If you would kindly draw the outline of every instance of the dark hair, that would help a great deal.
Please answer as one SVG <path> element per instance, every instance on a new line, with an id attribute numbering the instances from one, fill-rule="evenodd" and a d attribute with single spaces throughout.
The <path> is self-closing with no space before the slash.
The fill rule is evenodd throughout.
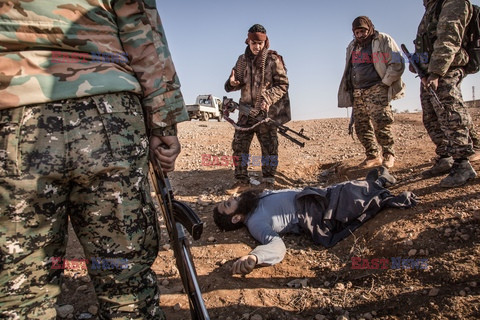
<path id="1" fill-rule="evenodd" d="M 259 195 L 261 194 L 262 190 L 249 190 L 242 193 L 238 198 L 238 207 L 232 214 L 228 215 L 220 213 L 217 205 L 213 211 L 213 215 L 214 221 L 218 228 L 223 231 L 231 231 L 239 229 L 245 225 L 242 221 L 235 223 L 232 222 L 232 217 L 236 214 L 241 214 L 245 216 L 253 212 L 256 208 L 258 204 L 259 200 Z"/>
<path id="2" fill-rule="evenodd" d="M 267 33 L 266 29 L 261 25 L 259 24 L 254 24 L 248 31 L 248 32 L 253 33 L 258 32 L 263 33 Z"/>
<path id="3" fill-rule="evenodd" d="M 243 227 L 244 225 L 242 221 L 235 223 L 232 222 L 232 216 L 234 215 L 229 215 L 221 214 L 218 209 L 218 205 L 217 207 L 215 207 L 213 211 L 213 215 L 214 221 L 218 228 L 223 231 L 231 231 L 239 229 Z"/>

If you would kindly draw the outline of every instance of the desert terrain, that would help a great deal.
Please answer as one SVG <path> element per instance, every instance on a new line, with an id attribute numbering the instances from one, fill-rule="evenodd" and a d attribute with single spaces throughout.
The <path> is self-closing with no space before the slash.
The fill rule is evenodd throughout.
<path id="1" fill-rule="evenodd" d="M 192 206 L 206 224 L 200 241 L 192 241 L 192 250 L 203 295 L 211 320 L 304 320 L 337 319 L 341 320 L 380 319 L 480 319 L 480 177 L 460 188 L 444 189 L 437 186 L 442 177 L 423 179 L 421 172 L 431 166 L 435 150 L 422 124 L 420 113 L 395 114 L 396 163 L 391 172 L 399 182 L 389 189 L 395 195 L 405 191 L 413 191 L 420 201 L 416 207 L 407 210 L 385 209 L 336 246 L 328 249 L 313 244 L 308 236 L 287 235 L 283 237 L 288 249 L 284 261 L 272 267 L 257 268 L 246 276 L 232 275 L 230 269 L 235 259 L 248 253 L 257 244 L 244 229 L 232 232 L 220 232 L 213 223 L 212 210 L 216 203 L 227 198 L 225 191 L 233 182 L 233 167 L 222 165 L 205 166 L 202 162 L 202 155 L 230 156 L 233 127 L 227 122 L 184 122 L 179 125 L 179 135 L 182 145 L 182 152 L 178 159 L 176 170 L 170 177 L 176 198 Z M 363 179 L 368 171 L 357 166 L 364 159 L 363 150 L 358 140 L 349 136 L 347 130 L 349 118 L 290 121 L 288 126 L 296 130 L 304 129 L 310 139 L 302 149 L 279 135 L 279 164 L 275 188 L 300 188 L 306 186 L 323 186 L 351 179 Z M 190 319 L 187 300 L 182 287 L 165 232 L 162 237 L 164 243 L 153 266 L 161 289 L 160 303 L 169 320 Z M 61 317 L 79 319 L 97 319 L 96 299 L 88 276 L 81 270 L 65 270 L 63 289 L 58 305 L 65 310 Z M 425 268 L 408 269 L 394 268 L 359 269 L 352 266 L 352 258 L 390 260 L 394 257 L 420 259 L 426 263 Z M 82 258 L 82 251 L 73 234 L 69 239 L 68 258 Z M 260 155 L 260 147 L 255 138 L 250 151 L 251 155 Z M 251 166 L 250 172 L 253 179 L 261 176 L 260 166 Z M 480 127 L 480 113 L 477 107 L 471 110 L 476 125 Z M 480 174 L 480 162 L 474 162 L 473 166 Z"/>

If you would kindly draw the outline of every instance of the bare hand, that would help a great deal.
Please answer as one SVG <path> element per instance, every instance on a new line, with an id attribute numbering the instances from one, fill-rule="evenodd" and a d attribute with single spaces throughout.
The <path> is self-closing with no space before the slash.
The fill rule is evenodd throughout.
<path id="1" fill-rule="evenodd" d="M 240 258 L 233 264 L 232 269 L 232 273 L 235 274 L 247 274 L 251 272 L 254 268 L 257 262 L 257 257 L 254 255 L 247 255 Z"/>
<path id="2" fill-rule="evenodd" d="M 416 70 L 415 69 L 411 63 L 409 63 L 409 71 L 412 73 L 416 74 Z"/>
<path id="3" fill-rule="evenodd" d="M 231 86 L 234 87 L 240 85 L 240 82 L 239 81 L 235 79 L 235 71 L 233 68 L 229 79 L 229 81 Z"/>
<path id="4" fill-rule="evenodd" d="M 250 115 L 253 119 L 254 118 L 259 114 L 260 110 L 261 109 L 255 108 L 251 108 L 249 113 L 249 117 Z"/>
<path id="5" fill-rule="evenodd" d="M 425 89 L 427 89 L 431 87 L 434 91 L 436 91 L 438 87 L 438 76 L 433 76 L 431 75 L 426 78 L 425 77 L 421 79 L 423 85 Z"/>
<path id="6" fill-rule="evenodd" d="M 260 107 L 260 109 L 268 113 L 269 108 L 266 102 L 264 101 L 262 101 Z"/>
<path id="7" fill-rule="evenodd" d="M 174 171 L 175 167 L 175 161 L 179 154 L 181 150 L 181 146 L 177 136 L 167 136 L 161 137 L 152 135 L 150 138 L 150 150 L 160 162 L 161 165 L 164 172 L 170 172 Z"/>

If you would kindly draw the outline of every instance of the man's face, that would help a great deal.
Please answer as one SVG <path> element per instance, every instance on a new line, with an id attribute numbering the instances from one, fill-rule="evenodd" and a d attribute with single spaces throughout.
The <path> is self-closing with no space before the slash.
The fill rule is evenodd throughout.
<path id="1" fill-rule="evenodd" d="M 249 47 L 251 51 L 254 55 L 257 55 L 265 46 L 265 41 L 257 40 L 249 40 L 248 43 L 249 43 Z"/>
<path id="2" fill-rule="evenodd" d="M 354 30 L 354 35 L 357 40 L 362 41 L 366 39 L 368 34 L 369 29 L 365 28 L 358 28 Z"/>
<path id="3" fill-rule="evenodd" d="M 238 198 L 236 197 L 230 197 L 230 198 L 226 200 L 219 203 L 218 206 L 219 213 L 226 215 L 231 215 L 237 210 L 238 206 Z"/>

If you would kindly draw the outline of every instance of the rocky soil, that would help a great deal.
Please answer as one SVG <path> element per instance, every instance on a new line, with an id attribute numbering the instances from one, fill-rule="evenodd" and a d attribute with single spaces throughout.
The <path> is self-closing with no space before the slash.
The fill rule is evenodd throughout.
<path id="1" fill-rule="evenodd" d="M 390 189 L 395 194 L 408 190 L 414 192 L 421 200 L 416 207 L 408 210 L 388 209 L 383 211 L 333 248 L 327 249 L 314 245 L 307 236 L 286 235 L 284 239 L 288 249 L 284 261 L 274 267 L 258 268 L 246 276 L 232 276 L 230 269 L 233 262 L 257 245 L 245 230 L 223 233 L 215 227 L 211 214 L 215 203 L 227 197 L 225 190 L 232 184 L 233 172 L 232 166 L 202 166 L 202 155 L 209 154 L 217 156 L 230 155 L 233 129 L 227 122 L 204 122 L 194 121 L 180 124 L 179 129 L 183 149 L 177 163 L 177 169 L 170 177 L 177 198 L 191 205 L 206 224 L 200 241 L 192 241 L 192 248 L 200 284 L 212 320 L 235 320 L 378 319 L 480 319 L 480 177 L 460 188 L 444 189 L 437 186 L 441 178 L 422 179 L 421 172 L 430 166 L 434 155 L 434 148 L 421 122 L 421 114 L 396 114 L 394 129 L 396 139 L 397 163 L 391 171 L 399 182 Z M 363 159 L 362 147 L 357 139 L 353 140 L 347 133 L 348 118 L 290 122 L 289 126 L 297 131 L 303 128 L 312 139 L 302 149 L 280 136 L 278 177 L 275 188 L 293 188 L 311 185 L 322 186 L 351 179 L 362 179 L 368 171 L 357 166 Z M 190 319 L 188 304 L 169 248 L 166 244 L 160 252 L 153 268 L 157 274 L 162 294 L 160 302 L 169 320 Z M 97 319 L 97 307 L 90 280 L 81 269 L 65 270 L 63 293 L 58 303 L 61 313 L 60 318 Z M 410 269 L 396 268 L 356 269 L 352 263 L 352 257 L 370 260 L 399 258 L 423 259 L 425 268 Z M 77 239 L 72 235 L 69 240 L 69 258 L 82 258 L 82 252 Z M 260 155 L 259 143 L 255 139 L 251 149 L 251 155 Z M 259 166 L 251 166 L 251 178 L 258 178 L 261 173 Z M 476 125 L 480 124 L 479 109 L 471 109 Z M 472 165 L 480 174 L 480 161 Z M 162 239 L 168 244 L 166 232 Z"/>

